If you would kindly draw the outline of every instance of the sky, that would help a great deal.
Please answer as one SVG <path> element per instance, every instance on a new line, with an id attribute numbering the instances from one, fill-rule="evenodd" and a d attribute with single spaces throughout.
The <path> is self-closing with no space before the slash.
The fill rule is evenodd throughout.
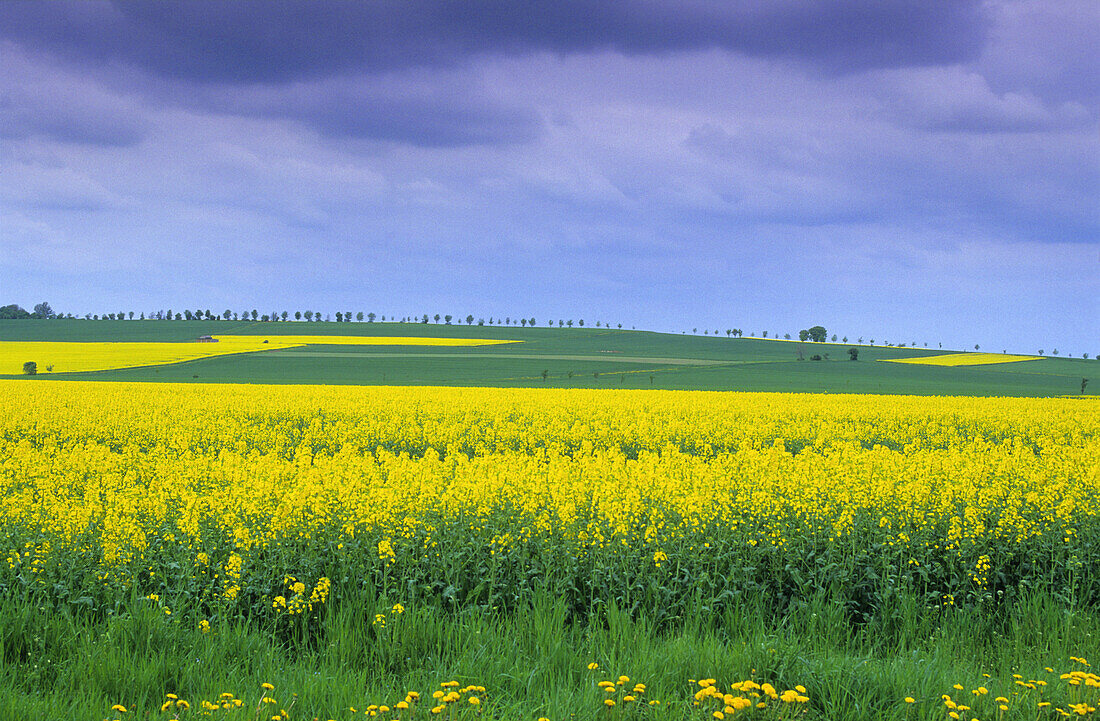
<path id="1" fill-rule="evenodd" d="M 1093 0 L 836 0 L 535 1 L 501 0 L 42 2 L 7 0 L 0 4 L 0 303 L 38 304 L 76 314 L 167 309 L 364 311 L 389 316 L 436 315 L 580 319 L 669 332 L 740 329 L 747 335 L 792 333 L 818 323 L 843 336 L 957 348 L 1100 355 L 1100 4 Z"/>

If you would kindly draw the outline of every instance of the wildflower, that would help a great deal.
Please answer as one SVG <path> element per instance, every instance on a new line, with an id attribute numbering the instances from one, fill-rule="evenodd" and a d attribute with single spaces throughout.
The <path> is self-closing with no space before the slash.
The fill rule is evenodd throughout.
<path id="1" fill-rule="evenodd" d="M 127 713 L 126 707 L 120 704 L 116 704 L 110 708 L 111 710 L 119 713 Z"/>
<path id="2" fill-rule="evenodd" d="M 915 699 L 912 697 L 905 697 L 904 701 L 908 704 L 912 704 L 915 703 Z"/>

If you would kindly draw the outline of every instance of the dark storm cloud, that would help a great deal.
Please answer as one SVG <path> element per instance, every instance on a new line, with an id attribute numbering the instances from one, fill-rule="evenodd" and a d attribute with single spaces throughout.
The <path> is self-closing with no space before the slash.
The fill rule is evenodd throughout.
<path id="1" fill-rule="evenodd" d="M 802 59 L 820 67 L 842 72 L 867 68 L 954 63 L 976 58 L 987 32 L 987 19 L 978 0 L 935 2 L 924 0 L 853 0 L 812 3 L 790 0 L 651 2 L 608 3 L 602 0 L 443 2 L 436 0 L 327 0 L 281 0 L 46 3 L 8 0 L 0 10 L 0 33 L 18 42 L 46 48 L 80 62 L 111 62 L 135 66 L 159 75 L 203 81 L 272 82 L 326 76 L 336 72 L 453 64 L 477 54 L 569 53 L 608 50 L 637 54 L 716 48 L 757 56 Z"/>

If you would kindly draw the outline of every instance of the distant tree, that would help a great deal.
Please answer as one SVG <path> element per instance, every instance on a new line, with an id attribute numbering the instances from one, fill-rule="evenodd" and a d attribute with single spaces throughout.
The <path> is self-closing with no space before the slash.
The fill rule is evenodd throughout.
<path id="1" fill-rule="evenodd" d="M 252 309 L 254 310 L 251 310 L 251 316 L 252 320 L 257 320 L 258 315 L 258 311 L 256 309 Z"/>
<path id="2" fill-rule="evenodd" d="M 282 321 L 287 321 L 289 316 L 288 311 L 282 311 L 280 315 Z"/>
<path id="3" fill-rule="evenodd" d="M 361 323 L 364 319 L 364 312 L 360 311 L 356 313 L 356 321 Z"/>
<path id="4" fill-rule="evenodd" d="M 822 343 L 826 341 L 827 335 L 826 329 L 823 326 L 817 325 L 808 329 L 808 333 L 812 342 Z"/>
<path id="5" fill-rule="evenodd" d="M 429 323 L 429 317 L 427 314 L 423 314 L 421 321 L 422 324 L 426 324 Z M 438 320 L 438 315 L 436 317 Z"/>
<path id="6" fill-rule="evenodd" d="M 573 320 L 571 319 L 567 321 L 566 325 L 571 328 L 573 325 Z"/>
<path id="7" fill-rule="evenodd" d="M 528 324 L 532 326 L 536 325 L 536 318 L 532 317 L 528 319 Z"/>
<path id="8" fill-rule="evenodd" d="M 471 314 L 466 317 L 467 326 L 472 325 L 474 318 Z"/>
<path id="9" fill-rule="evenodd" d="M 697 328 L 693 328 L 692 330 L 693 334 L 696 334 L 697 332 Z M 765 338 L 766 336 L 766 331 L 765 333 Z"/>
<path id="10" fill-rule="evenodd" d="M 36 362 L 32 361 L 28 361 L 23 364 L 23 374 L 28 375 L 37 375 L 37 366 Z"/>
<path id="11" fill-rule="evenodd" d="M 541 374 L 544 381 L 544 383 L 547 379 L 548 374 L 548 370 L 544 369 Z"/>
<path id="12" fill-rule="evenodd" d="M 446 325 L 450 325 L 452 320 L 452 315 L 448 314 L 447 313 L 444 317 L 444 321 Z"/>
<path id="13" fill-rule="evenodd" d="M 56 313 L 52 309 L 48 302 L 42 302 L 35 305 L 33 311 L 33 315 L 35 318 L 46 319 L 53 319 L 57 317 Z"/>
<path id="14" fill-rule="evenodd" d="M 1085 389 L 1089 381 L 1087 378 L 1082 378 L 1081 380 L 1080 391 L 1082 395 L 1083 393 L 1084 395 Z"/>
<path id="15" fill-rule="evenodd" d="M 622 324 L 620 323 L 618 323 L 617 326 L 618 329 L 620 329 L 622 328 Z"/>
<path id="16" fill-rule="evenodd" d="M 822 360 L 822 356 L 818 354 L 815 354 L 811 356 L 810 360 L 813 361 L 820 361 Z"/>
<path id="17" fill-rule="evenodd" d="M 143 311 L 142 313 L 141 311 L 139 320 L 145 320 L 145 315 Z"/>
<path id="18" fill-rule="evenodd" d="M 1089 353 L 1086 352 L 1082 354 L 1082 358 L 1087 360 L 1089 357 Z"/>
<path id="19" fill-rule="evenodd" d="M 585 326 L 584 325 L 584 322 L 582 318 L 578 321 L 578 325 L 581 327 Z"/>
<path id="20" fill-rule="evenodd" d="M 1055 356 L 1059 354 L 1059 352 L 1057 348 L 1055 348 L 1052 352 L 1053 356 L 1054 354 Z"/>
<path id="21" fill-rule="evenodd" d="M 875 340 L 873 339 L 869 339 L 869 344 L 873 346 L 875 344 Z"/>
<path id="22" fill-rule="evenodd" d="M 261 317 L 262 322 L 267 322 L 270 320 L 270 316 L 267 314 L 263 314 Z"/>
<path id="23" fill-rule="evenodd" d="M 134 314 L 134 312 L 129 310 L 128 315 L 129 320 L 133 320 Z"/>
<path id="24" fill-rule="evenodd" d="M 977 351 L 980 349 L 980 345 L 979 344 L 975 344 L 974 347 L 975 351 Z"/>
<path id="25" fill-rule="evenodd" d="M 183 319 L 181 313 L 177 312 L 175 315 L 175 319 L 176 321 L 180 321 Z"/>
<path id="26" fill-rule="evenodd" d="M 309 310 L 305 310 L 304 315 L 305 319 L 307 322 L 312 320 L 313 316 L 313 311 Z"/>
<path id="27" fill-rule="evenodd" d="M 370 311 L 367 315 L 368 322 L 374 323 L 373 322 L 375 321 L 376 315 L 375 313 L 371 312 Z"/>
<path id="28" fill-rule="evenodd" d="M 526 327 L 527 323 L 527 319 L 526 318 L 522 318 L 520 319 L 521 325 L 522 327 Z"/>
<path id="29" fill-rule="evenodd" d="M 786 340 L 790 340 L 791 338 L 790 334 L 789 333 L 785 333 L 784 335 L 784 339 Z"/>
<path id="30" fill-rule="evenodd" d="M 848 349 L 848 353 L 851 361 L 857 361 L 859 352 L 857 348 L 853 347 Z"/>
<path id="31" fill-rule="evenodd" d="M 294 317 L 296 321 L 300 321 L 302 318 L 302 312 L 299 310 L 294 312 Z"/>
<path id="32" fill-rule="evenodd" d="M 1038 353 L 1041 356 L 1045 355 L 1044 354 L 1044 350 L 1039 348 Z"/>
<path id="33" fill-rule="evenodd" d="M 485 325 L 485 321 L 483 318 L 479 318 L 481 319 L 478 319 L 478 324 L 479 326 L 483 326 Z"/>
<path id="34" fill-rule="evenodd" d="M 438 324 L 441 318 L 441 314 L 436 313 L 433 318 L 435 323 Z"/>
<path id="35" fill-rule="evenodd" d="M 339 311 L 337 312 L 336 313 L 336 318 L 337 322 L 342 322 L 343 320 L 343 313 Z"/>
<path id="36" fill-rule="evenodd" d="M 191 311 L 190 310 L 186 310 L 184 311 L 185 317 L 185 319 L 189 321 L 192 320 L 193 316 Z"/>
<path id="37" fill-rule="evenodd" d="M 558 322 L 558 327 L 560 328 L 564 326 L 564 321 L 561 319 L 559 319 Z"/>
<path id="38" fill-rule="evenodd" d="M 835 343 L 837 340 L 837 336 L 834 332 L 831 337 L 831 341 Z"/>
<path id="39" fill-rule="evenodd" d="M 767 331 L 763 331 L 762 334 L 762 338 L 767 338 L 769 332 Z"/>
<path id="40" fill-rule="evenodd" d="M 805 329 L 799 331 L 799 340 L 804 342 L 809 339 L 809 331 Z"/>

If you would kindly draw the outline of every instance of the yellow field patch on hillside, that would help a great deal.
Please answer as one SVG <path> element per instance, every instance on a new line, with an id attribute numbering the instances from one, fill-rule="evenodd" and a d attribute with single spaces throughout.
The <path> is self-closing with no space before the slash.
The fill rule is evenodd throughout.
<path id="1" fill-rule="evenodd" d="M 0 374 L 21 374 L 26 361 L 36 363 L 38 373 L 83 372 L 166 364 L 215 356 L 292 347 L 301 344 L 254 336 L 239 336 L 215 342 L 72 342 L 12 341 L 0 342 Z"/>
<path id="2" fill-rule="evenodd" d="M 0 341 L 0 374 L 22 374 L 25 362 L 35 362 L 38 373 L 87 372 L 166 364 L 230 354 L 282 349 L 311 345 L 434 346 L 474 346 L 521 342 L 517 341 L 458 338 L 329 336 L 300 335 L 228 335 L 215 337 L 217 342 L 75 342 L 29 341 Z"/>
<path id="3" fill-rule="evenodd" d="M 1036 356 L 1013 355 L 986 353 L 954 353 L 934 356 L 905 359 L 881 359 L 886 362 L 953 367 L 960 366 L 983 365 L 1037 360 L 1041 359 Z"/>
<path id="4" fill-rule="evenodd" d="M 518 343 L 524 341 L 510 340 L 498 340 L 467 338 L 446 338 L 387 336 L 300 335 L 245 336 L 239 335 L 218 335 L 214 336 L 221 341 L 232 341 L 261 338 L 282 345 L 358 345 L 381 346 L 431 346 L 464 347 Z"/>

